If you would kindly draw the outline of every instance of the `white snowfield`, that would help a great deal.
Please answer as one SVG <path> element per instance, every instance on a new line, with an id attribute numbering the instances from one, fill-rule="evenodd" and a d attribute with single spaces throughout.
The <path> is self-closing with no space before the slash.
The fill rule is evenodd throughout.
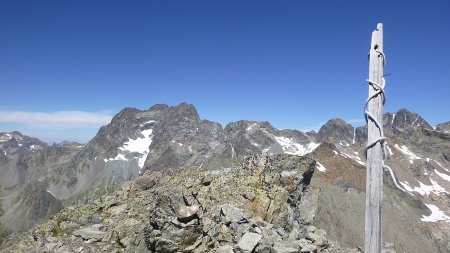
<path id="1" fill-rule="evenodd" d="M 4 142 L 9 140 L 13 137 L 9 134 L 5 134 L 2 136 L 0 136 L 0 142 Z"/>
<path id="2" fill-rule="evenodd" d="M 360 157 L 358 156 L 358 152 L 355 152 L 355 155 L 349 154 L 345 152 L 344 152 L 341 150 L 340 152 L 342 157 L 348 158 L 353 160 L 361 165 L 365 166 L 366 164 L 366 163 L 362 161 Z"/>
<path id="3" fill-rule="evenodd" d="M 316 162 L 316 168 L 321 172 L 326 172 L 326 168 L 320 163 L 317 161 Z"/>
<path id="4" fill-rule="evenodd" d="M 254 128 L 253 127 L 257 126 L 257 123 L 253 123 L 248 127 L 247 127 L 246 131 L 250 131 Z"/>
<path id="5" fill-rule="evenodd" d="M 283 152 L 287 154 L 297 155 L 302 156 L 311 152 L 315 150 L 320 144 L 312 142 L 308 143 L 307 145 L 303 145 L 295 142 L 290 138 L 284 137 L 274 136 L 275 140 L 280 144 L 283 149 Z"/>
<path id="6" fill-rule="evenodd" d="M 0 142 L 4 142 L 9 140 L 13 138 L 15 138 L 17 140 L 23 140 L 23 137 L 17 135 L 13 135 L 6 133 L 2 136 L 0 136 Z"/>
<path id="7" fill-rule="evenodd" d="M 386 147 L 388 151 L 390 156 L 394 155 L 394 154 L 391 149 L 387 144 Z"/>
<path id="8" fill-rule="evenodd" d="M 409 158 L 410 163 L 413 164 L 413 161 L 421 159 L 421 158 L 409 150 L 407 146 L 404 145 L 400 146 L 397 144 L 395 144 L 395 148 L 397 149 Z"/>
<path id="9" fill-rule="evenodd" d="M 430 222 L 445 221 L 450 222 L 450 217 L 448 216 L 436 206 L 431 204 L 424 204 L 430 209 L 431 213 L 429 216 L 422 216 L 421 220 L 425 222 Z"/>
<path id="10" fill-rule="evenodd" d="M 30 146 L 30 149 L 33 150 L 41 149 L 42 147 L 43 146 L 35 145 L 34 144 Z"/>
<path id="11" fill-rule="evenodd" d="M 435 169 L 434 172 L 443 179 L 449 182 L 450 182 L 450 176 L 444 173 L 441 173 Z"/>
<path id="12" fill-rule="evenodd" d="M 430 159 L 443 169 L 448 172 L 450 172 L 450 170 L 441 165 L 438 161 L 432 159 Z"/>
<path id="13" fill-rule="evenodd" d="M 132 157 L 138 159 L 138 165 L 141 169 L 143 167 L 148 155 L 150 150 L 150 146 L 152 142 L 153 134 L 152 136 L 153 129 L 140 131 L 143 136 L 142 138 L 132 139 L 131 138 L 126 142 L 124 143 L 122 147 L 119 147 L 119 151 L 118 155 L 114 158 L 104 159 L 105 162 L 117 160 L 128 161 L 128 159 L 124 156 L 129 153 L 139 153 L 138 157 Z"/>
<path id="14" fill-rule="evenodd" d="M 416 192 L 423 196 L 425 195 L 427 196 L 433 193 L 437 195 L 441 194 L 442 193 L 448 193 L 445 188 L 444 188 L 437 183 L 437 182 L 430 178 L 431 185 L 427 185 L 419 181 L 419 187 L 415 186 L 417 187 L 412 188 L 409 184 L 408 182 L 400 182 L 404 189 L 411 193 Z"/>
<path id="15" fill-rule="evenodd" d="M 150 121 L 145 122 L 142 124 L 139 125 L 142 127 L 146 125 L 146 124 L 155 123 L 155 121 L 154 120 L 150 120 Z"/>

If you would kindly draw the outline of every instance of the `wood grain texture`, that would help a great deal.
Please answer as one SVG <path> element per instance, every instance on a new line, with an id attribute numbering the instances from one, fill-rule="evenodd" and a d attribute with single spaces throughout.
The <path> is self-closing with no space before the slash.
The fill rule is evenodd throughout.
<path id="1" fill-rule="evenodd" d="M 365 236 L 365 253 L 381 253 L 381 240 L 382 236 L 381 232 L 382 220 L 383 177 L 383 163 L 382 144 L 379 142 L 367 150 L 367 167 L 366 190 Z M 372 32 L 372 36 L 369 63 L 369 79 L 379 84 L 383 83 L 383 57 L 376 50 L 383 52 L 383 28 L 382 24 L 378 24 L 376 30 Z M 368 102 L 368 110 L 382 126 L 382 120 L 383 108 L 382 95 L 380 94 Z M 381 137 L 383 129 L 380 129 L 370 118 L 368 121 L 368 145 Z M 369 97 L 377 92 L 376 88 L 369 84 Z"/>

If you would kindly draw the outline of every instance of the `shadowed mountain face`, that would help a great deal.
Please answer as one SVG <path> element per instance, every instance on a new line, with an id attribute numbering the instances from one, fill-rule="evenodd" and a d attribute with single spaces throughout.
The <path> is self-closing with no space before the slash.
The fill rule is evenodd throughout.
<path id="1" fill-rule="evenodd" d="M 331 239 L 351 248 L 363 245 L 364 203 L 365 179 L 365 160 L 363 152 L 367 136 L 367 127 L 355 128 L 343 120 L 333 119 L 320 128 L 318 133 L 275 129 L 270 123 L 244 120 L 231 123 L 224 127 L 217 123 L 200 119 L 194 106 L 184 103 L 177 106 L 156 105 L 146 110 L 126 108 L 116 115 L 108 125 L 101 127 L 96 136 L 86 145 L 67 144 L 35 149 L 22 153 L 10 150 L 0 158 L 0 174 L 8 176 L 8 180 L 0 180 L 4 213 L 0 218 L 0 222 L 13 229 L 30 227 L 62 208 L 61 201 L 68 205 L 92 201 L 117 189 L 123 181 L 137 179 L 147 171 L 175 176 L 182 171 L 194 169 L 213 171 L 238 167 L 244 157 L 258 153 L 270 156 L 284 154 L 313 157 L 317 162 L 316 169 L 304 197 L 307 206 L 300 215 L 311 223 L 327 230 Z M 450 188 L 450 136 L 447 131 L 448 123 L 438 125 L 435 130 L 417 114 L 403 109 L 396 113 L 384 114 L 384 129 L 388 139 L 386 147 L 386 163 L 393 170 L 385 172 L 385 216 L 390 225 L 386 226 L 385 240 L 394 243 L 399 252 L 445 252 L 450 235 L 443 234 L 444 229 L 449 229 L 450 211 L 448 204 Z M 39 202 L 29 200 L 30 193 Z M 36 210 L 31 212 L 17 210 Z"/>
<path id="2" fill-rule="evenodd" d="M 326 124 L 321 127 L 316 137 L 318 141 L 322 143 L 325 142 L 332 142 L 346 144 L 350 144 L 355 142 L 355 134 L 353 126 L 344 121 L 340 119 L 331 119 Z"/>

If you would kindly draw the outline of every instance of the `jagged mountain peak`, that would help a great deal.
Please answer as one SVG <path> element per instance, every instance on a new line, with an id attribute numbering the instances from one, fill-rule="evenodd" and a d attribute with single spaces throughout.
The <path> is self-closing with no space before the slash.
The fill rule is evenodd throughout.
<path id="1" fill-rule="evenodd" d="M 232 129 L 234 130 L 247 131 L 253 131 L 259 129 L 265 129 L 269 130 L 269 131 L 274 129 L 272 125 L 269 122 L 265 121 L 260 121 L 242 120 L 238 120 L 240 121 L 231 122 L 224 128 L 229 131 Z"/>
<path id="2" fill-rule="evenodd" d="M 112 122 L 122 119 L 126 119 L 132 117 L 134 117 L 140 110 L 135 108 L 127 107 L 123 109 L 113 117 Z"/>
<path id="3" fill-rule="evenodd" d="M 383 115 L 384 125 L 390 127 L 395 131 L 402 132 L 407 132 L 416 130 L 421 128 L 430 129 L 434 128 L 427 122 L 417 113 L 412 112 L 404 108 L 394 113 L 387 113 Z"/>
<path id="4" fill-rule="evenodd" d="M 355 137 L 354 127 L 352 125 L 341 119 L 336 118 L 330 120 L 320 128 L 316 138 L 318 142 L 331 142 L 338 143 L 349 144 L 353 142 Z"/>
<path id="5" fill-rule="evenodd" d="M 361 239 L 351 231 L 360 231 L 354 225 L 353 217 L 348 220 L 347 207 L 355 208 L 354 198 L 358 199 L 357 203 L 364 203 L 362 197 L 365 175 L 364 145 L 367 140 L 367 127 L 355 128 L 341 119 L 331 119 L 319 131 L 306 133 L 296 130 L 279 130 L 266 121 L 239 120 L 223 127 L 218 123 L 199 118 L 197 111 L 193 105 L 183 103 L 176 106 L 156 105 L 147 110 L 125 108 L 112 119 L 111 123 L 101 128 L 95 138 L 82 148 L 53 147 L 18 158 L 17 162 L 9 157 L 0 161 L 0 169 L 7 173 L 1 174 L 0 186 L 10 190 L 14 184 L 6 184 L 9 178 L 20 178 L 17 189 L 22 188 L 37 178 L 45 178 L 47 183 L 36 197 L 36 204 L 42 199 L 49 205 L 39 205 L 34 209 L 49 210 L 51 196 L 66 203 L 92 202 L 95 198 L 114 189 L 120 181 L 135 178 L 140 182 L 148 172 L 171 178 L 191 170 L 211 171 L 212 175 L 228 173 L 245 157 L 257 153 L 276 157 L 280 154 L 296 155 L 296 159 L 306 154 L 316 160 L 316 178 L 324 181 L 313 180 L 324 192 L 319 200 L 331 216 L 318 216 L 318 221 L 325 225 L 335 220 L 344 221 L 345 225 L 342 229 L 329 232 L 343 237 L 349 244 Z M 411 195 L 418 193 L 427 203 L 433 203 L 448 214 L 448 209 L 440 202 L 447 192 L 450 161 L 448 151 L 450 135 L 440 132 L 437 136 L 424 131 L 415 131 L 407 135 L 393 129 L 404 127 L 400 119 L 405 119 L 406 125 L 421 121 L 419 115 L 401 109 L 394 118 L 393 114 L 386 114 L 385 123 L 394 122 L 386 129 L 387 142 L 386 149 L 389 155 L 385 162 L 391 166 L 400 187 L 391 184 L 388 189 Z M 3 206 L 10 209 L 10 216 L 3 216 L 3 222 L 15 217 L 18 221 L 23 218 L 17 210 L 28 210 L 31 204 L 14 210 L 7 201 Z M 410 217 L 408 212 L 416 212 L 412 224 L 417 223 L 422 215 L 431 215 L 412 206 L 400 215 Z M 413 231 L 408 231 L 404 242 L 416 241 Z M 286 167 L 286 171 L 281 171 L 281 177 L 290 177 L 295 173 Z M 43 213 L 30 218 L 30 222 L 49 215 Z M 393 208 L 391 213 L 405 210 L 403 206 Z M 185 174 L 190 181 L 198 174 Z M 342 206 L 341 201 L 346 201 L 342 212 L 335 210 Z M 446 127 L 449 123 L 439 125 L 439 129 Z M 16 167 L 17 174 L 8 173 Z M 313 195 L 321 192 L 311 188 Z M 402 229 L 410 227 L 408 223 L 404 223 Z M 17 177 L 25 171 L 25 177 Z M 432 226 L 436 220 L 432 220 L 428 225 Z M 390 220 L 399 220 L 397 215 Z M 333 198 L 337 192 L 340 198 Z M 250 196 L 245 193 L 244 200 Z M 391 193 L 386 196 L 397 197 Z M 362 208 L 358 212 L 363 216 Z M 433 202 L 428 201 L 432 195 Z"/>
<path id="6" fill-rule="evenodd" d="M 0 154 L 4 155 L 19 154 L 24 154 L 32 152 L 43 148 L 48 146 L 48 144 L 36 138 L 31 137 L 24 135 L 18 131 L 13 131 L 8 133 L 4 132 L 0 132 Z"/>
<path id="7" fill-rule="evenodd" d="M 150 111 L 165 111 L 169 109 L 170 107 L 166 104 L 156 104 L 152 106 L 147 110 Z"/>

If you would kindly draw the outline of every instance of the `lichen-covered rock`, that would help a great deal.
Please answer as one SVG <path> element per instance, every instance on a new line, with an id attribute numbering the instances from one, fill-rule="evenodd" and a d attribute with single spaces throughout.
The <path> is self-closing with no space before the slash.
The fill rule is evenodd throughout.
<path id="1" fill-rule="evenodd" d="M 178 213 L 178 219 L 183 222 L 188 222 L 192 220 L 197 214 L 199 210 L 199 206 L 195 205 L 193 206 L 183 206 L 179 208 Z"/>
<path id="2" fill-rule="evenodd" d="M 242 222 L 246 220 L 245 215 L 243 210 L 227 204 L 220 206 L 220 209 L 221 221 L 226 224 L 229 224 L 233 222 Z"/>
<path id="3" fill-rule="evenodd" d="M 102 197 L 88 204 L 64 209 L 50 220 L 34 228 L 32 237 L 20 236 L 15 239 L 11 239 L 6 247 L 12 251 L 20 249 L 34 247 L 39 251 L 55 252 L 75 249 L 81 252 L 159 252 L 190 252 L 194 253 L 211 252 L 265 252 L 269 253 L 278 252 L 343 252 L 327 241 L 325 232 L 310 226 L 301 219 L 302 201 L 311 201 L 306 195 L 311 191 L 309 183 L 314 170 L 315 161 L 311 158 L 285 155 L 268 156 L 262 155 L 254 155 L 244 159 L 239 167 L 212 171 L 196 168 L 163 173 L 159 171 L 148 171 L 139 178 L 139 182 L 126 182 L 113 193 Z M 100 223 L 92 225 L 93 217 L 99 218 Z"/>
<path id="4" fill-rule="evenodd" d="M 236 246 L 237 249 L 243 252 L 252 252 L 253 250 L 261 239 L 263 237 L 259 234 L 250 232 L 246 232 L 240 239 Z"/>
<path id="5" fill-rule="evenodd" d="M 105 232 L 100 231 L 96 229 L 88 228 L 82 228 L 84 229 L 80 229 L 73 232 L 73 235 L 78 236 L 84 239 L 85 240 L 90 240 L 92 239 L 96 241 L 100 241 L 105 235 Z"/>

